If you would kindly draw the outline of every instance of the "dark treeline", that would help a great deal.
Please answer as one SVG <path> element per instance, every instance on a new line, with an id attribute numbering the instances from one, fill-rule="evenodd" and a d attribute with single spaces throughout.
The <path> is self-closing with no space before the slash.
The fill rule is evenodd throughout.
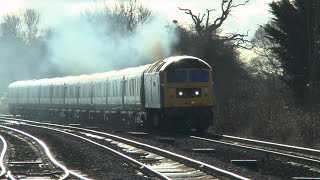
<path id="1" fill-rule="evenodd" d="M 254 49 L 258 57 L 253 58 L 247 69 L 252 75 L 249 81 L 240 82 L 237 86 L 240 90 L 235 93 L 236 99 L 240 104 L 244 104 L 244 107 L 228 107 L 242 115 L 240 119 L 246 118 L 237 123 L 246 122 L 250 127 L 250 134 L 268 139 L 274 139 L 282 141 L 296 142 L 308 144 L 319 144 L 320 132 L 319 134 L 320 122 L 319 105 L 320 101 L 319 70 L 319 37 L 320 33 L 318 24 L 319 20 L 320 5 L 319 1 L 289 0 L 281 0 L 270 2 L 270 12 L 273 16 L 267 24 L 263 25 L 257 30 L 253 39 Z"/>
<path id="2" fill-rule="evenodd" d="M 277 141 L 313 145 L 319 141 L 320 115 L 317 110 L 320 107 L 316 99 L 319 95 L 318 71 L 317 64 L 310 60 L 309 44 L 310 37 L 305 19 L 307 19 L 306 1 L 300 0 L 291 1 L 287 0 L 275 1 L 270 4 L 271 12 L 274 16 L 267 24 L 263 25 L 257 30 L 253 39 L 249 42 L 246 34 L 230 33 L 226 35 L 221 35 L 223 22 L 227 21 L 233 9 L 251 2 L 244 0 L 236 3 L 232 0 L 221 0 L 220 7 L 207 7 L 203 14 L 194 14 L 192 9 L 186 9 L 182 6 L 176 9 L 182 13 L 186 13 L 190 18 L 191 25 L 187 27 L 176 21 L 168 22 L 167 28 L 173 28 L 178 40 L 169 45 L 171 49 L 169 56 L 186 54 L 196 56 L 205 60 L 213 67 L 215 92 L 214 125 L 212 131 L 219 133 L 226 133 Z M 0 91 L 4 91 L 10 82 L 17 80 L 72 75 L 63 71 L 50 60 L 49 45 L 50 37 L 56 33 L 55 29 L 48 30 L 40 28 L 41 16 L 35 10 L 27 10 L 21 15 L 8 15 L 3 17 L 0 26 L 0 41 L 1 83 Z M 129 1 L 119 1 L 115 8 L 106 6 L 103 10 L 99 10 L 87 12 L 82 16 L 92 22 L 104 25 L 121 36 L 127 36 L 134 33 L 154 18 L 152 12 L 135 0 Z M 238 50 L 242 48 L 256 51 L 256 55 L 248 64 L 240 60 Z M 150 59 L 148 60 L 122 64 L 116 68 L 125 68 L 129 66 L 150 63 L 158 59 Z M 217 9 L 214 17 L 211 9 Z M 100 36 L 108 36 L 108 31 Z"/>

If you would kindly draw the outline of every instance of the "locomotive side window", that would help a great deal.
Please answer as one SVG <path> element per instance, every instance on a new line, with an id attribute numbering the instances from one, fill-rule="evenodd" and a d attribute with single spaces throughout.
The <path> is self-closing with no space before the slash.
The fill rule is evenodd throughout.
<path id="1" fill-rule="evenodd" d="M 208 71 L 198 70 L 191 70 L 189 73 L 189 78 L 191 82 L 208 82 L 209 78 L 209 76 Z"/>
<path id="2" fill-rule="evenodd" d="M 167 82 L 170 83 L 181 83 L 186 81 L 187 79 L 187 72 L 185 71 L 176 71 L 172 72 L 168 72 L 167 75 Z"/>

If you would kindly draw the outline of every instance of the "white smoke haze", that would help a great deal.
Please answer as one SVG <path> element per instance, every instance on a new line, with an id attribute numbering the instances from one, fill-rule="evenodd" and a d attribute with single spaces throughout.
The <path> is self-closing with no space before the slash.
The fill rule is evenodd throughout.
<path id="1" fill-rule="evenodd" d="M 81 16 L 75 16 L 65 20 L 56 27 L 54 34 L 49 40 L 49 55 L 52 63 L 56 65 L 60 71 L 67 75 L 75 75 L 107 71 L 151 63 L 157 60 L 165 58 L 171 55 L 171 51 L 174 44 L 177 43 L 178 39 L 174 26 L 163 20 L 154 18 L 138 28 L 132 33 L 128 33 L 128 35 L 123 35 L 112 30 L 113 25 L 105 21 L 98 23 L 94 23 L 88 21 L 88 18 Z"/>

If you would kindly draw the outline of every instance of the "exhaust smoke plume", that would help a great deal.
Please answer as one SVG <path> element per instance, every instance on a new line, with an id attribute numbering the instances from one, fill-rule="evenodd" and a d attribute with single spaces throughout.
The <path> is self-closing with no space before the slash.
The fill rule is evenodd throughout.
<path id="1" fill-rule="evenodd" d="M 52 63 L 56 65 L 61 72 L 66 75 L 75 75 L 87 73 L 101 72 L 110 70 L 119 69 L 151 63 L 157 60 L 165 58 L 171 55 L 172 46 L 178 41 L 174 25 L 169 25 L 168 22 L 153 18 L 137 28 L 134 32 L 120 33 L 114 30 L 112 23 L 105 20 L 103 21 L 93 21 L 81 16 L 77 17 L 74 17 L 64 21 L 55 28 L 55 31 L 49 41 L 49 55 Z"/>

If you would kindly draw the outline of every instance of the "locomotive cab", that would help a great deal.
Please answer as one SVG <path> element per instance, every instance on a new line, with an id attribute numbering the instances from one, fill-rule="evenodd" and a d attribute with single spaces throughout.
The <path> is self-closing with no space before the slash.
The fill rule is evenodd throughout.
<path id="1" fill-rule="evenodd" d="M 187 56 L 176 56 L 154 63 L 145 74 L 145 84 L 146 100 L 145 105 L 149 114 L 152 114 L 154 121 L 154 125 L 164 129 L 173 128 L 179 128 L 187 130 L 191 130 L 202 131 L 208 128 L 212 123 L 213 91 L 212 84 L 212 69 L 207 63 L 202 60 L 195 57 Z"/>

